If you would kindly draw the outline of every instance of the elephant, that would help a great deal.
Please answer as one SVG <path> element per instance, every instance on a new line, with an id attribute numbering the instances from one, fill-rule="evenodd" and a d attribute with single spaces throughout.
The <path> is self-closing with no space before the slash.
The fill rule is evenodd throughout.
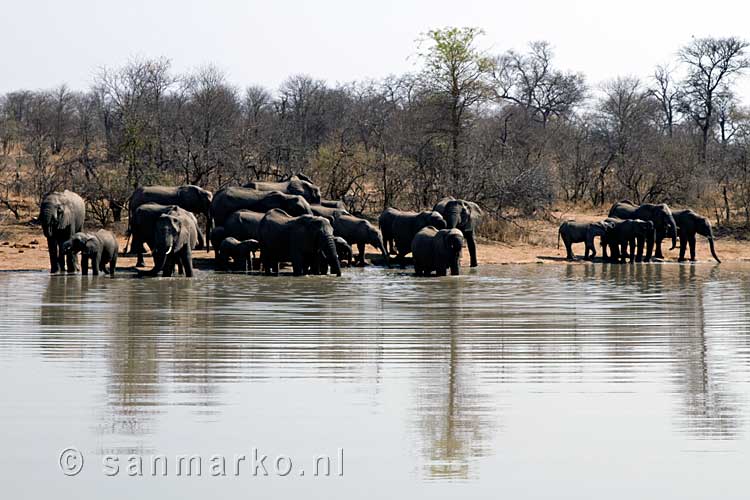
<path id="1" fill-rule="evenodd" d="M 456 228 L 463 233 L 470 256 L 470 267 L 477 267 L 476 246 L 474 236 L 475 231 L 479 225 L 484 214 L 481 208 L 476 203 L 451 197 L 446 197 L 438 202 L 432 209 L 441 214 L 445 220 L 447 229 Z"/>
<path id="2" fill-rule="evenodd" d="M 198 228 L 198 223 L 197 219 L 193 213 L 176 205 L 169 205 L 167 206 L 156 203 L 147 203 L 138 207 L 134 212 L 130 220 L 131 228 L 130 228 L 132 240 L 130 247 L 130 253 L 137 253 L 137 258 L 136 267 L 141 267 L 145 265 L 143 255 L 145 251 L 143 247 L 144 243 L 148 245 L 153 255 L 154 249 L 154 231 L 156 222 L 161 215 L 173 213 L 189 218 L 193 221 L 196 231 L 197 247 L 203 246 L 204 242 L 204 236 Z"/>
<path id="3" fill-rule="evenodd" d="M 211 206 L 211 215 L 216 225 L 224 225 L 225 221 L 232 213 L 242 209 L 250 210 L 264 214 L 272 209 L 280 209 L 292 216 L 298 216 L 312 213 L 309 203 L 302 197 L 297 195 L 290 195 L 277 191 L 262 191 L 254 189 L 238 187 L 227 187 L 216 193 Z"/>
<path id="4" fill-rule="evenodd" d="M 661 243 L 664 238 L 668 237 L 672 239 L 672 246 L 669 250 L 676 248 L 677 225 L 670 209 L 667 204 L 643 204 L 638 206 L 627 200 L 623 200 L 613 205 L 609 212 L 608 217 L 612 217 L 622 219 L 638 219 L 653 222 L 656 231 L 655 242 L 655 252 L 654 257 L 658 259 L 664 259 L 661 247 Z M 646 261 L 650 260 L 652 254 L 649 252 L 646 257 Z"/>
<path id="5" fill-rule="evenodd" d="M 86 212 L 84 200 L 77 194 L 67 189 L 62 192 L 51 192 L 45 196 L 40 206 L 40 210 L 38 219 L 41 223 L 44 235 L 47 241 L 51 273 L 56 273 L 60 270 L 65 271 L 67 262 L 67 271 L 72 272 L 80 270 L 75 255 L 63 251 L 63 244 L 72 238 L 74 234 L 82 231 Z"/>
<path id="6" fill-rule="evenodd" d="M 303 197 L 311 204 L 318 204 L 321 200 L 321 193 L 320 188 L 311 182 L 305 177 L 296 175 L 291 177 L 288 181 L 278 182 L 273 182 L 251 181 L 242 187 L 264 191 L 276 191 L 291 195 L 298 195 Z"/>
<path id="7" fill-rule="evenodd" d="M 315 205 L 311 204 L 310 207 L 313 215 L 319 216 L 327 218 L 331 222 L 333 222 L 334 218 L 340 215 L 345 214 L 350 215 L 347 211 L 339 208 L 328 207 L 320 205 Z"/>
<path id="8" fill-rule="evenodd" d="M 195 185 L 183 185 L 178 187 L 168 186 L 145 186 L 137 188 L 131 196 L 129 202 L 129 215 L 131 222 L 139 206 L 148 203 L 154 203 L 166 206 L 176 205 L 187 211 L 197 215 L 202 214 L 206 216 L 206 227 L 205 234 L 207 238 L 210 234 L 211 226 L 210 208 L 213 198 L 212 192 Z M 197 249 L 203 249 L 204 241 L 199 241 Z M 132 225 L 130 223 L 127 232 L 131 234 Z M 207 241 L 206 250 L 210 250 Z"/>
<path id="9" fill-rule="evenodd" d="M 408 212 L 403 212 L 395 209 L 389 208 L 382 213 L 379 219 L 380 228 L 385 242 L 391 240 L 395 243 L 397 254 L 397 258 L 403 268 L 404 264 L 404 257 L 411 252 L 411 243 L 415 235 L 423 228 L 431 225 L 437 229 L 446 229 L 446 223 L 442 216 L 436 211 Z"/>
<path id="10" fill-rule="evenodd" d="M 346 206 L 343 201 L 337 200 L 333 200 L 321 199 L 318 203 L 318 205 L 329 208 L 334 208 L 342 210 L 346 210 Z"/>
<path id="11" fill-rule="evenodd" d="M 222 269 L 228 269 L 229 258 L 234 264 L 234 266 L 237 270 L 247 272 L 253 268 L 253 263 L 255 252 L 259 250 L 260 246 L 258 241 L 254 239 L 249 239 L 241 241 L 233 237 L 227 237 L 220 243 L 219 247 L 215 247 L 217 266 Z"/>
<path id="12" fill-rule="evenodd" d="M 144 274 L 154 276 L 163 271 L 164 278 L 172 275 L 175 262 L 179 263 L 183 269 L 186 277 L 193 277 L 192 252 L 197 243 L 197 228 L 194 222 L 194 217 L 190 217 L 185 214 L 176 211 L 160 215 L 156 222 L 154 232 L 154 268 Z"/>
<path id="13" fill-rule="evenodd" d="M 381 232 L 373 225 L 365 219 L 356 217 L 349 214 L 340 214 L 332 220 L 334 235 L 344 238 L 351 246 L 356 245 L 359 253 L 357 259 L 356 265 L 361 266 L 365 266 L 365 245 L 370 244 L 383 255 L 386 265 L 388 265 L 388 253 L 386 250 Z"/>
<path id="14" fill-rule="evenodd" d="M 438 230 L 430 225 L 418 231 L 411 244 L 411 249 L 414 259 L 415 276 L 429 276 L 434 270 L 437 276 L 446 276 L 446 270 L 450 269 L 451 275 L 460 275 L 460 258 L 464 243 L 464 237 L 460 230 L 455 228 Z"/>
<path id="15" fill-rule="evenodd" d="M 332 226 L 327 219 L 311 215 L 303 215 L 294 217 L 279 209 L 271 209 L 262 219 L 259 230 L 259 239 L 261 246 L 261 260 L 266 274 L 278 275 L 280 262 L 291 262 L 294 276 L 302 275 L 309 268 L 322 252 L 332 270 L 337 276 L 341 276 L 341 270 L 335 244 Z"/>
<path id="16" fill-rule="evenodd" d="M 389 207 L 384 210 L 379 217 L 378 224 L 387 250 L 389 254 L 395 254 L 397 253 L 394 240 L 392 233 L 392 223 L 396 215 L 400 213 L 400 211 L 394 208 Z"/>
<path id="17" fill-rule="evenodd" d="M 77 232 L 71 238 L 63 244 L 63 251 L 67 254 L 71 253 L 74 255 L 81 252 L 81 263 L 82 275 L 88 275 L 88 265 L 90 259 L 93 275 L 98 275 L 100 270 L 114 277 L 119 248 L 118 243 L 113 233 L 107 230 L 102 229 L 94 233 Z M 107 271 L 107 263 L 110 269 Z"/>
<path id="18" fill-rule="evenodd" d="M 679 261 L 684 261 L 685 257 L 686 247 L 689 243 L 690 251 L 690 260 L 695 261 L 695 255 L 696 233 L 701 235 L 707 237 L 711 253 L 714 259 L 719 263 L 721 262 L 715 251 L 714 244 L 714 236 L 711 223 L 708 219 L 696 213 L 690 209 L 676 210 L 672 212 L 678 228 L 680 243 L 680 248 Z"/>
<path id="19" fill-rule="evenodd" d="M 340 266 L 343 266 L 345 261 L 349 267 L 352 262 L 353 252 L 352 248 L 345 239 L 338 237 L 334 237 L 335 246 Z M 323 252 L 319 252 L 317 262 L 310 263 L 309 269 L 306 271 L 310 274 L 314 274 L 323 275 L 328 274 L 329 268 L 328 262 Z"/>
<path id="20" fill-rule="evenodd" d="M 259 240 L 258 233 L 261 221 L 265 214 L 243 209 L 230 214 L 224 222 L 223 227 L 225 231 L 225 237 L 231 236 L 240 240 L 254 239 Z"/>
<path id="21" fill-rule="evenodd" d="M 607 246 L 611 251 L 611 260 L 615 262 L 620 261 L 624 262 L 629 255 L 630 262 L 643 261 L 643 245 L 645 241 L 647 247 L 645 262 L 649 260 L 655 239 L 655 230 L 653 222 L 636 219 L 630 219 L 624 220 L 612 218 L 605 219 L 606 226 L 605 233 L 602 237 L 603 258 L 608 261 Z"/>
<path id="22" fill-rule="evenodd" d="M 585 243 L 585 249 L 584 260 L 593 260 L 596 256 L 596 251 L 594 243 L 595 236 L 604 237 L 606 229 L 613 224 L 605 220 L 592 223 L 581 223 L 573 221 L 566 221 L 561 224 L 558 231 L 558 249 L 561 238 L 566 248 L 566 259 L 573 260 L 576 258 L 572 248 L 572 243 Z"/>

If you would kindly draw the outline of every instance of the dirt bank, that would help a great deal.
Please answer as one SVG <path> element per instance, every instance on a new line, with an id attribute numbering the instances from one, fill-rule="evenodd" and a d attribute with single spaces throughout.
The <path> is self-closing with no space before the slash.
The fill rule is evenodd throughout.
<path id="1" fill-rule="evenodd" d="M 573 219 L 581 221 L 594 221 L 602 218 L 601 214 L 579 211 L 575 213 L 556 211 L 549 214 L 548 220 L 533 220 L 523 221 L 523 232 L 516 238 L 507 242 L 497 242 L 480 238 L 478 246 L 478 261 L 482 264 L 539 263 L 554 263 L 565 262 L 565 247 L 557 248 L 557 226 L 559 220 Z M 7 219 L 0 226 L 0 270 L 43 270 L 49 268 L 49 264 L 46 243 L 40 227 L 27 220 L 19 222 Z M 733 237 L 717 238 L 716 249 L 723 261 L 750 261 L 750 241 L 737 239 Z M 707 242 L 704 238 L 699 237 L 697 248 L 697 256 L 699 260 L 711 260 Z M 119 257 L 118 268 L 131 268 L 135 266 L 135 257 Z M 120 244 L 121 250 L 125 248 L 124 224 L 115 228 Z M 665 248 L 667 258 L 675 261 L 678 255 L 677 249 L 670 252 Z M 202 251 L 197 251 L 194 256 L 199 259 L 204 259 L 209 255 Z M 583 244 L 573 246 L 578 255 L 583 254 Z M 468 265 L 468 253 L 464 251 L 464 262 Z"/>

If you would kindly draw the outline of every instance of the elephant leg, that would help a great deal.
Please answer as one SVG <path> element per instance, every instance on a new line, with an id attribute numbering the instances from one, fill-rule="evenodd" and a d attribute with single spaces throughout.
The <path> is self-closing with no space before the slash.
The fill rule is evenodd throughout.
<path id="1" fill-rule="evenodd" d="M 642 262 L 643 258 L 644 246 L 644 239 L 640 237 L 636 239 L 637 246 L 636 261 L 637 262 Z"/>
<path id="2" fill-rule="evenodd" d="M 111 258 L 109 265 L 109 272 L 110 276 L 114 276 L 115 274 L 117 259 L 117 252 L 115 252 Z"/>
<path id="3" fill-rule="evenodd" d="M 145 267 L 145 263 L 143 254 L 142 252 L 138 252 L 137 254 L 137 258 L 136 267 Z"/>
<path id="4" fill-rule="evenodd" d="M 183 266 L 185 276 L 189 278 L 193 277 L 192 251 L 189 246 L 186 246 L 184 250 L 180 253 L 180 259 L 182 262 L 182 268 Z"/>
<path id="5" fill-rule="evenodd" d="M 661 247 L 662 239 L 657 237 L 655 243 L 655 252 L 654 257 L 660 259 L 664 259 Z"/>
<path id="6" fill-rule="evenodd" d="M 56 273 L 59 271 L 59 267 L 57 253 L 58 248 L 56 242 L 51 238 L 47 238 L 48 251 L 50 263 L 50 269 L 51 273 Z"/>
<path id="7" fill-rule="evenodd" d="M 304 265 L 303 263 L 304 259 L 300 256 L 296 256 L 292 258 L 293 276 L 300 276 L 304 274 Z"/>
<path id="8" fill-rule="evenodd" d="M 687 248 L 687 240 L 686 236 L 682 235 L 680 237 L 680 243 L 679 256 L 678 261 L 682 263 L 685 259 L 685 255 Z"/>
<path id="9" fill-rule="evenodd" d="M 563 240 L 566 250 L 566 256 L 567 260 L 574 260 L 575 256 L 572 249 L 572 244 L 569 238 L 565 237 Z"/>
<path id="10" fill-rule="evenodd" d="M 64 253 L 62 249 L 62 243 L 55 241 L 56 248 L 57 263 L 58 269 L 62 272 L 66 272 L 66 263 L 67 257 Z"/>
<path id="11" fill-rule="evenodd" d="M 81 259 L 81 274 L 85 277 L 88 273 L 89 257 L 87 254 L 82 254 Z"/>
<path id="12" fill-rule="evenodd" d="M 691 261 L 695 261 L 696 259 L 695 255 L 696 239 L 695 235 L 692 235 L 688 241 L 690 250 L 690 259 Z"/>
<path id="13" fill-rule="evenodd" d="M 94 276 L 98 276 L 99 274 L 101 263 L 101 252 L 97 252 L 92 255 L 88 255 L 91 260 L 91 262 L 92 272 Z"/>
<path id="14" fill-rule="evenodd" d="M 465 234 L 465 238 L 470 257 L 470 267 L 477 267 L 478 265 L 475 240 L 473 235 L 473 231 L 467 231 Z"/>
<path id="15" fill-rule="evenodd" d="M 362 267 L 366 266 L 365 265 L 365 244 L 363 243 L 357 243 L 358 254 L 357 261 L 357 266 Z"/>
<path id="16" fill-rule="evenodd" d="M 175 266 L 174 257 L 174 253 L 169 254 L 165 256 L 163 271 L 163 277 L 171 277 L 174 271 L 174 264 Z"/>

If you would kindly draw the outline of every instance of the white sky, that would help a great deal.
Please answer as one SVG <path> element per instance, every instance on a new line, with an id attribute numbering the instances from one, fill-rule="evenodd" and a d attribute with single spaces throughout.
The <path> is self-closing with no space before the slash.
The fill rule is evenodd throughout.
<path id="1" fill-rule="evenodd" d="M 736 0 L 716 2 L 641 0 L 598 1 L 448 0 L 308 0 L 3 0 L 0 9 L 0 92 L 21 88 L 48 88 L 65 82 L 74 88 L 87 88 L 99 66 L 119 66 L 133 56 L 168 57 L 178 73 L 210 62 L 225 70 L 236 85 L 261 84 L 274 90 L 285 77 L 301 72 L 335 83 L 402 73 L 415 69 L 416 38 L 427 29 L 448 26 L 480 26 L 487 32 L 482 43 L 498 53 L 510 48 L 522 49 L 531 40 L 548 40 L 555 46 L 557 67 L 584 72 L 592 85 L 618 75 L 649 76 L 655 64 L 673 60 L 676 50 L 693 36 L 737 36 L 750 38 L 750 2 Z M 740 95 L 750 102 L 750 74 L 742 80 Z"/>

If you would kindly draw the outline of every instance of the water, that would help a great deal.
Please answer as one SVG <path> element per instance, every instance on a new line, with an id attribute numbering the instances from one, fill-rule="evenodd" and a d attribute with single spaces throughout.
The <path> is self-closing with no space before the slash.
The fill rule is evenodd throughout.
<path id="1" fill-rule="evenodd" d="M 277 278 L 201 273 L 194 280 L 53 276 L 42 273 L 0 273 L 0 474 L 5 498 L 209 498 L 236 495 L 282 498 L 504 498 L 745 498 L 748 486 L 750 379 L 750 265 L 578 265 L 487 266 L 461 277 L 415 279 L 407 273 L 372 268 L 347 270 L 343 277 Z M 84 470 L 71 478 L 62 473 L 58 457 L 64 448 L 75 447 L 84 455 Z M 178 455 L 198 455 L 203 464 L 201 478 L 175 474 Z M 234 455 L 253 456 L 266 456 L 268 476 L 254 475 L 244 461 L 235 475 Z M 224 456 L 226 477 L 213 477 L 208 468 L 212 455 Z M 152 459 L 160 454 L 167 458 L 167 477 L 152 475 Z M 313 476 L 314 456 L 327 456 L 331 474 Z M 143 476 L 128 476 L 130 454 L 141 458 Z M 116 458 L 118 475 L 108 477 L 103 460 Z M 288 459 L 292 461 L 291 473 L 283 477 Z M 271 462 L 282 455 L 280 469 Z"/>

